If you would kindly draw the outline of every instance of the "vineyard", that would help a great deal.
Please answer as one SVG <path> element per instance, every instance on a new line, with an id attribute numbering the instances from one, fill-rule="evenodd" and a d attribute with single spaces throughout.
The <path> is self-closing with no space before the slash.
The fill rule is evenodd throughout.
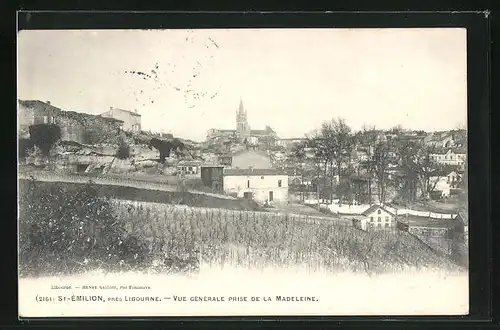
<path id="1" fill-rule="evenodd" d="M 369 274 L 427 268 L 455 268 L 446 258 L 437 255 L 427 246 L 410 234 L 402 232 L 363 232 L 351 226 L 348 220 L 259 212 L 206 209 L 151 203 L 131 203 L 127 201 L 114 201 L 112 204 L 118 217 L 126 224 L 127 231 L 149 242 L 152 251 L 161 256 L 173 255 L 167 260 L 183 258 L 203 263 L 222 266 L 226 265 L 249 268 L 282 267 L 302 266 L 313 270 L 326 269 L 332 271 L 360 271 Z M 156 260 L 157 265 L 162 260 Z"/>
<path id="2" fill-rule="evenodd" d="M 240 267 L 249 269 L 303 267 L 313 270 L 325 270 L 329 272 L 361 272 L 369 275 L 409 270 L 438 269 L 458 269 L 455 265 L 443 255 L 438 254 L 408 232 L 365 232 L 352 227 L 348 221 L 342 219 L 271 212 L 260 212 L 197 207 L 182 205 L 111 199 L 102 190 L 105 186 L 88 183 L 82 186 L 63 183 L 28 181 L 22 180 L 20 184 L 19 243 L 21 276 L 85 272 L 97 268 L 112 271 L 134 270 L 165 273 L 182 273 L 198 271 L 201 266 Z"/>

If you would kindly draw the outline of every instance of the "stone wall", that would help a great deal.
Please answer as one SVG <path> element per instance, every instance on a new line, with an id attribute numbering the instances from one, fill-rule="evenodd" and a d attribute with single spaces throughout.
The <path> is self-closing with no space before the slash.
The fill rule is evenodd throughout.
<path id="1" fill-rule="evenodd" d="M 124 137 L 120 130 L 119 122 L 114 120 L 98 116 L 81 113 L 66 111 L 62 111 L 56 118 L 56 122 L 61 128 L 62 136 L 62 140 L 74 141 L 79 143 L 88 144 L 113 144 L 118 145 L 123 141 Z"/>

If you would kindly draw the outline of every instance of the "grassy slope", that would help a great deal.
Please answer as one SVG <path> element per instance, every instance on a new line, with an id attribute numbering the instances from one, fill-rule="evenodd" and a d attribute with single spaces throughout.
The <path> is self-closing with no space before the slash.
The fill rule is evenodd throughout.
<path id="1" fill-rule="evenodd" d="M 317 269 L 329 269 L 335 271 L 359 271 L 371 274 L 419 268 L 455 268 L 448 259 L 433 250 L 411 234 L 398 232 L 364 232 L 349 226 L 342 226 L 296 222 L 284 217 L 277 217 L 273 214 L 260 213 L 256 216 L 245 217 L 245 213 L 212 211 L 183 210 L 167 205 L 141 205 L 132 207 L 118 204 L 115 206 L 120 218 L 128 224 L 130 231 L 152 241 L 159 237 L 165 241 L 167 254 L 175 246 L 179 254 L 191 255 L 195 253 L 202 257 L 205 262 L 212 264 L 226 264 L 249 267 L 263 267 L 267 266 L 290 267 L 299 265 Z"/>
<path id="2" fill-rule="evenodd" d="M 129 233 L 149 245 L 148 258 L 156 259 L 159 264 L 168 268 L 198 269 L 200 261 L 210 264 L 231 265 L 253 268 L 268 267 L 283 267 L 304 266 L 315 269 L 328 269 L 332 271 L 358 271 L 370 274 L 415 269 L 439 268 L 456 269 L 448 259 L 436 253 L 426 245 L 408 233 L 380 231 L 367 233 L 349 226 L 341 226 L 333 224 L 308 223 L 292 220 L 287 216 L 278 216 L 273 212 L 245 212 L 252 207 L 244 206 L 245 201 L 221 200 L 207 196 L 148 190 L 125 187 L 98 185 L 98 196 L 110 196 L 139 201 L 133 204 L 118 201 L 112 203 L 115 216 L 125 225 Z M 37 182 L 40 188 L 47 189 L 56 186 L 63 189 L 66 196 L 81 188 L 82 184 L 67 183 Z M 175 204 L 181 204 L 232 209 L 225 212 L 218 210 L 202 210 L 194 208 L 179 208 Z M 20 193 L 22 193 L 26 180 L 20 180 Z M 144 200 L 169 204 L 150 204 L 140 202 Z"/>
<path id="3" fill-rule="evenodd" d="M 129 187 L 113 185 L 98 185 L 98 192 L 100 197 L 111 197 L 136 201 L 153 202 L 175 204 L 179 204 L 202 207 L 224 208 L 236 210 L 255 210 L 259 209 L 258 205 L 245 200 L 235 200 L 221 199 L 211 196 L 200 194 L 194 194 L 187 192 L 162 191 L 149 189 Z M 86 184 L 82 183 L 56 182 L 48 182 L 38 181 L 37 184 L 44 188 L 46 188 L 57 185 L 68 192 L 72 192 L 82 188 Z M 19 193 L 22 193 L 24 186 L 28 180 L 21 179 L 19 182 Z"/>

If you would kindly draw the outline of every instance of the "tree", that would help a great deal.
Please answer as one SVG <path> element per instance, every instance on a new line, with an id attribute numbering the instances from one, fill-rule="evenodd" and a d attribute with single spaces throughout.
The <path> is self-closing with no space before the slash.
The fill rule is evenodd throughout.
<path id="1" fill-rule="evenodd" d="M 30 138 L 34 145 L 38 147 L 41 151 L 44 156 L 50 156 L 50 151 L 55 144 L 61 137 L 61 130 L 59 126 L 55 124 L 37 124 L 29 127 Z"/>
<path id="2" fill-rule="evenodd" d="M 343 165 L 348 164 L 354 147 L 354 139 L 350 128 L 343 118 L 333 119 L 329 122 L 322 123 L 321 133 L 324 143 L 324 150 L 326 163 L 329 164 L 331 169 L 330 174 L 330 187 L 333 187 L 334 176 L 337 175 L 339 179 L 339 183 L 342 176 L 342 169 Z M 333 199 L 333 190 L 331 194 L 331 199 Z M 341 201 L 342 196 L 338 196 Z"/>
<path id="3" fill-rule="evenodd" d="M 28 155 L 28 151 L 34 147 L 34 144 L 32 140 L 31 139 L 21 138 L 18 141 L 18 151 L 19 159 L 23 159 Z"/>
<path id="4" fill-rule="evenodd" d="M 162 164 L 165 163 L 167 157 L 169 157 L 172 151 L 179 155 L 183 151 L 187 149 L 183 142 L 178 139 L 174 138 L 174 139 L 168 141 L 162 140 L 156 138 L 152 138 L 149 143 L 149 148 L 153 147 L 157 149 L 160 153 L 160 161 Z"/>
<path id="5" fill-rule="evenodd" d="M 439 166 L 432 160 L 430 155 L 434 152 L 434 147 L 421 144 L 416 156 L 417 172 L 419 178 L 419 182 L 421 189 L 422 194 L 422 198 L 426 200 L 430 199 L 430 194 L 434 191 L 437 184 L 438 180 L 433 180 L 433 177 L 435 177 L 442 172 Z"/>
<path id="6" fill-rule="evenodd" d="M 378 139 L 375 145 L 371 159 L 369 159 L 370 165 L 373 169 L 373 171 L 377 180 L 377 184 L 378 198 L 380 203 L 384 204 L 386 200 L 386 194 L 388 182 L 387 177 L 387 173 L 389 166 L 391 162 L 391 145 L 389 141 L 382 137 Z"/>
<path id="7" fill-rule="evenodd" d="M 375 169 L 373 160 L 375 147 L 377 142 L 378 133 L 375 126 L 371 127 L 364 126 L 361 132 L 357 134 L 357 138 L 356 139 L 359 145 L 361 145 L 366 156 L 366 160 L 360 164 L 366 171 L 368 175 L 368 201 L 370 205 L 372 202 L 372 193 L 371 189 L 372 185 L 372 178 L 374 177 Z"/>
<path id="8" fill-rule="evenodd" d="M 441 172 L 441 168 L 432 160 L 431 156 L 435 151 L 435 147 L 426 145 L 421 141 L 416 141 L 406 140 L 404 141 L 399 141 L 398 146 L 398 152 L 400 159 L 400 164 L 406 177 L 412 178 L 416 178 L 421 192 L 421 197 L 426 200 L 430 198 L 430 195 L 434 190 L 438 181 L 431 179 Z"/>
<path id="9" fill-rule="evenodd" d="M 299 143 L 293 146 L 291 153 L 291 160 L 297 165 L 298 165 L 300 176 L 301 197 L 301 201 L 304 202 L 304 190 L 303 192 L 304 184 L 304 165 L 306 158 L 306 143 L 302 142 Z"/>
<path id="10" fill-rule="evenodd" d="M 316 179 L 316 183 L 317 205 L 319 211 L 320 209 L 320 178 L 322 170 L 321 166 L 322 162 L 325 158 L 325 150 L 324 146 L 323 141 L 318 131 L 313 133 L 310 137 L 307 137 L 306 143 L 306 147 L 311 149 L 313 152 L 313 156 L 312 160 L 314 165 Z"/>

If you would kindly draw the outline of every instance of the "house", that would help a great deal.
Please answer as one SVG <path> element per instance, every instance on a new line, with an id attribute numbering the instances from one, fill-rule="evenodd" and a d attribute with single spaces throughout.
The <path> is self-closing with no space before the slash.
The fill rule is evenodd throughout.
<path id="1" fill-rule="evenodd" d="M 435 176 L 429 178 L 429 181 L 432 186 L 434 186 L 434 191 L 440 192 L 441 198 L 446 198 L 450 197 L 452 189 L 457 188 L 461 181 L 462 176 L 455 171 L 453 171 L 445 175 Z"/>
<path id="2" fill-rule="evenodd" d="M 371 206 L 360 215 L 366 217 L 362 220 L 366 223 L 361 225 L 363 227 L 367 229 L 380 229 L 395 228 L 395 223 L 396 215 L 383 206 L 375 204 Z"/>
<path id="3" fill-rule="evenodd" d="M 219 193 L 223 193 L 224 189 L 223 183 L 223 172 L 224 166 L 215 164 L 205 164 L 200 167 L 201 169 L 201 179 L 204 186 L 211 188 L 214 192 Z"/>
<path id="4" fill-rule="evenodd" d="M 417 236 L 434 237 L 451 238 L 455 235 L 462 234 L 464 233 L 464 222 L 460 220 L 460 218 L 456 216 L 451 219 L 438 219 L 420 216 L 406 214 L 406 215 L 397 217 L 398 226 L 396 226 Z"/>
<path id="5" fill-rule="evenodd" d="M 29 137 L 29 127 L 33 125 L 55 123 L 55 119 L 58 113 L 63 110 L 52 106 L 50 102 L 44 102 L 37 100 L 18 100 L 18 110 L 17 114 L 19 135 L 23 137 Z"/>
<path id="6" fill-rule="evenodd" d="M 465 212 L 459 212 L 455 218 L 454 220 L 458 222 L 457 227 L 459 229 L 458 231 L 460 232 L 460 229 L 463 225 L 463 232 L 465 236 L 466 239 L 468 235 L 468 214 Z"/>
<path id="7" fill-rule="evenodd" d="M 242 150 L 232 154 L 231 159 L 231 167 L 237 169 L 247 169 L 251 168 L 258 169 L 268 169 L 272 168 L 272 163 L 270 155 L 264 152 L 250 149 L 251 150 Z"/>
<path id="8" fill-rule="evenodd" d="M 94 144 L 102 142 L 116 143 L 119 136 L 120 131 L 123 126 L 123 122 L 117 119 L 98 116 L 82 112 L 68 111 L 52 106 L 49 102 L 44 102 L 37 100 L 19 100 L 18 116 L 19 132 L 20 137 L 29 138 L 29 127 L 33 125 L 44 124 L 55 124 L 59 126 L 61 130 L 61 141 L 70 141 L 85 144 Z"/>
<path id="9" fill-rule="evenodd" d="M 137 111 L 134 112 L 132 111 L 118 108 L 110 107 L 110 110 L 101 114 L 102 117 L 112 118 L 117 119 L 123 121 L 123 130 L 128 131 L 141 132 L 141 115 L 137 113 Z"/>
<path id="10" fill-rule="evenodd" d="M 449 150 L 445 153 L 441 153 L 431 154 L 429 155 L 431 160 L 438 164 L 445 165 L 459 166 L 463 166 L 465 164 L 466 158 L 466 151 L 461 149 L 459 149 L 454 151 L 451 149 L 447 149 Z"/>
<path id="11" fill-rule="evenodd" d="M 233 168 L 233 169 L 224 169 L 223 185 L 225 193 L 238 197 L 256 201 L 263 204 L 286 203 L 288 200 L 288 176 L 279 170 L 273 169 Z"/>

